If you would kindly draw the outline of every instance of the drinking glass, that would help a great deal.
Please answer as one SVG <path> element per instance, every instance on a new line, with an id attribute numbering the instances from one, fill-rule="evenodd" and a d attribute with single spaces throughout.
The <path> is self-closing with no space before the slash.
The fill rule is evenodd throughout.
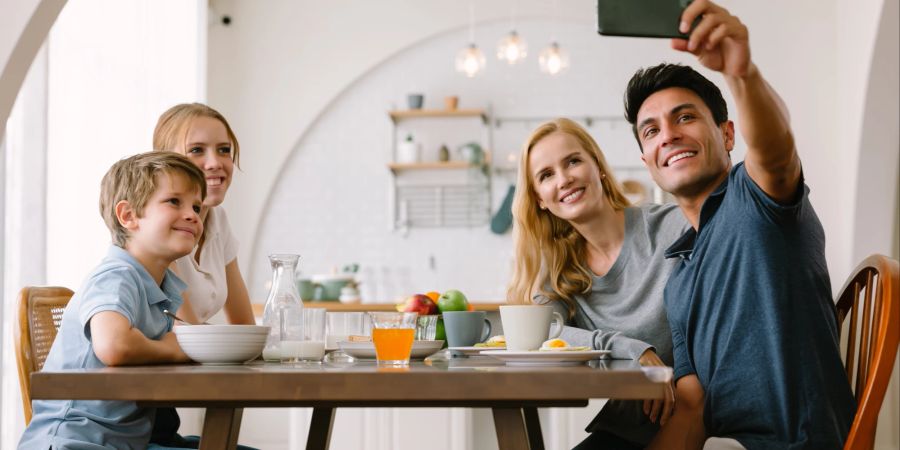
<path id="1" fill-rule="evenodd" d="M 437 325 L 438 315 L 420 315 L 417 319 L 417 323 L 415 335 L 415 340 L 435 340 Z"/>
<path id="2" fill-rule="evenodd" d="M 300 361 L 300 355 L 301 343 L 303 339 L 303 315 L 302 317 L 303 309 L 289 308 L 278 311 L 277 317 L 278 325 L 278 333 L 279 339 L 277 352 L 273 352 L 279 354 L 280 361 L 285 364 L 292 364 Z"/>
<path id="3" fill-rule="evenodd" d="M 284 335 L 281 342 L 281 362 L 286 363 L 319 364 L 324 356 L 325 348 L 325 308 L 305 308 L 298 312 L 293 312 L 286 316 L 286 323 Z M 287 321 L 288 317 L 294 314 L 299 315 L 299 319 Z"/>
<path id="4" fill-rule="evenodd" d="M 377 364 L 385 366 L 408 366 L 416 328 L 417 313 L 411 312 L 369 312 L 373 323 L 372 336 L 376 354 Z"/>
<path id="5" fill-rule="evenodd" d="M 350 335 L 363 336 L 367 335 L 364 324 L 367 320 L 364 312 L 328 312 L 326 315 L 326 350 L 330 351 L 325 358 L 325 362 L 334 363 L 351 363 L 355 361 L 353 357 L 340 349 L 339 343 L 343 341 L 348 341 Z"/>

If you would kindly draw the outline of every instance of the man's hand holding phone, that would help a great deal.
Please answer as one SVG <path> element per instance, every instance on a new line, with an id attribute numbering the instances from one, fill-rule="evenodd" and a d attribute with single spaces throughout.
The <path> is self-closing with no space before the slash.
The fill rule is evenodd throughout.
<path id="1" fill-rule="evenodd" d="M 674 49 L 691 53 L 697 56 L 699 62 L 709 69 L 739 78 L 747 75 L 751 65 L 748 28 L 736 17 L 732 15 L 725 9 L 707 0 L 695 0 L 683 11 L 678 30 L 686 34 L 690 29 L 690 25 L 699 19 L 687 39 L 674 38 L 671 42 Z"/>

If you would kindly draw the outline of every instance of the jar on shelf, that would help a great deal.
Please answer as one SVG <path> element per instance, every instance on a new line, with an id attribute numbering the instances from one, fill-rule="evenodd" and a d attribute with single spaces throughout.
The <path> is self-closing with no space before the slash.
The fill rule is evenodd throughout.
<path id="1" fill-rule="evenodd" d="M 408 134 L 404 141 L 400 142 L 397 147 L 397 163 L 416 163 L 420 161 L 421 148 L 421 144 L 415 141 L 412 134 Z"/>

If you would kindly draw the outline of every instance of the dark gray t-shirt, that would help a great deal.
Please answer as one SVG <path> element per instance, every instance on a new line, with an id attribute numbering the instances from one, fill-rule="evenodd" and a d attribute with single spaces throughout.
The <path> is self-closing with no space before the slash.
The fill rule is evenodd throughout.
<path id="1" fill-rule="evenodd" d="M 835 312 L 824 254 L 824 231 L 808 199 L 808 190 L 801 180 L 794 202 L 786 205 L 777 204 L 756 185 L 740 162 L 702 205 L 698 231 L 690 230 L 669 249 L 667 256 L 678 262 L 665 290 L 665 299 L 673 335 L 676 378 L 695 373 L 705 391 L 704 423 L 708 435 L 737 439 L 746 449 L 811 449 L 842 448 L 853 419 L 856 406 L 840 359 Z"/>
<path id="2" fill-rule="evenodd" d="M 590 293 L 576 296 L 577 307 L 574 319 L 570 321 L 560 337 L 573 345 L 609 350 L 614 359 L 636 359 L 648 348 L 653 348 L 666 364 L 673 365 L 671 334 L 663 301 L 663 293 L 668 276 L 675 262 L 664 257 L 666 248 L 690 227 L 677 205 L 668 204 L 625 208 L 625 236 L 620 254 L 605 276 L 594 276 Z M 588 427 L 588 431 L 605 430 L 641 445 L 648 444 L 659 427 L 649 422 L 642 410 L 642 401 L 610 401 Z M 537 295 L 535 303 L 550 303 L 564 317 L 568 317 L 564 304 Z"/>

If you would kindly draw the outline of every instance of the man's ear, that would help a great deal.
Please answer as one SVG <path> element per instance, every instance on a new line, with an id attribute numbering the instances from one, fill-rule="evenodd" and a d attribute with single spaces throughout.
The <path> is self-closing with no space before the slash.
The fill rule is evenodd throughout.
<path id="1" fill-rule="evenodd" d="M 730 152 L 734 149 L 735 140 L 734 121 L 728 120 L 720 127 L 723 134 L 725 147 L 726 151 Z"/>
<path id="2" fill-rule="evenodd" d="M 115 206 L 116 217 L 121 226 L 130 231 L 133 231 L 138 228 L 138 216 L 130 204 L 127 200 L 120 200 Z"/>

